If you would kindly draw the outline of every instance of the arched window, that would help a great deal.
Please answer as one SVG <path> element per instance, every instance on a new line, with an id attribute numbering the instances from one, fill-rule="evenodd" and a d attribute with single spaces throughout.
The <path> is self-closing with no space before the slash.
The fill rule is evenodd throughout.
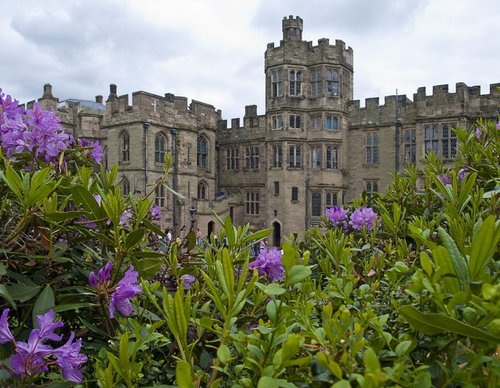
<path id="1" fill-rule="evenodd" d="M 336 69 L 327 68 L 326 79 L 326 86 L 327 96 L 339 96 L 339 75 Z"/>
<path id="2" fill-rule="evenodd" d="M 122 195 L 126 196 L 127 195 L 130 193 L 130 183 L 127 177 L 123 176 L 121 182 L 121 189 Z"/>
<path id="3" fill-rule="evenodd" d="M 208 143 L 207 139 L 203 136 L 199 136 L 198 138 L 197 145 L 197 165 L 199 168 L 203 168 L 207 169 L 208 167 Z"/>
<path id="4" fill-rule="evenodd" d="M 165 161 L 165 156 L 166 140 L 165 136 L 161 133 L 158 133 L 155 137 L 155 162 L 158 163 L 164 163 Z"/>
<path id="5" fill-rule="evenodd" d="M 198 193 L 197 198 L 201 200 L 206 200 L 208 197 L 208 188 L 206 183 L 204 182 L 199 182 L 198 185 Z"/>
<path id="6" fill-rule="evenodd" d="M 123 131 L 120 135 L 120 160 L 123 162 L 129 162 L 130 160 L 130 140 L 129 135 L 127 131 Z"/>
<path id="7" fill-rule="evenodd" d="M 165 207 L 165 186 L 163 185 L 158 185 L 155 190 L 155 204 L 160 207 Z"/>

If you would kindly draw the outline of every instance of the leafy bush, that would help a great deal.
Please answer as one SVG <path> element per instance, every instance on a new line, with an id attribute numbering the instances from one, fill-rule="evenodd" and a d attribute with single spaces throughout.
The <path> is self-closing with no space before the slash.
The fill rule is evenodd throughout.
<path id="1" fill-rule="evenodd" d="M 500 132 L 497 123 L 481 121 L 471 131 L 456 129 L 459 146 L 455 167 L 446 170 L 436 155 L 428 154 L 422 172 L 411 166 L 395 176 L 385 196 L 359 198 L 348 209 L 328 208 L 323 227 L 307 231 L 304 241 L 289 240 L 280 250 L 261 243 L 271 230 L 249 233 L 250 226 L 234 226 L 230 219 L 220 220 L 220 232 L 198 248 L 193 233 L 167 246 L 156 221 L 157 212 L 148 196 L 121 195 L 116 166 L 110 171 L 97 168 L 99 145 L 79 142 L 65 135 L 53 114 L 37 108 L 28 112 L 0 92 L 0 197 L 0 294 L 3 298 L 0 325 L 0 379 L 3 385 L 18 385 L 147 386 L 319 387 L 380 386 L 500 386 L 500 293 L 499 270 Z M 24 141 L 40 135 L 57 137 L 57 142 L 48 143 Z M 255 243 L 261 245 L 258 257 L 253 257 Z M 62 338 L 70 338 L 66 345 L 58 347 Z"/>

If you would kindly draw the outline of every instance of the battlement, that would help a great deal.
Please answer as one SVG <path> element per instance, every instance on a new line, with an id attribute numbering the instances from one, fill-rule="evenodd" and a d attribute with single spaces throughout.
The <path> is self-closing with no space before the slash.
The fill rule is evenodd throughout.
<path id="1" fill-rule="evenodd" d="M 163 96 L 143 91 L 137 91 L 132 93 L 132 105 L 129 105 L 129 95 L 127 94 L 118 96 L 116 93 L 117 89 L 115 84 L 110 84 L 110 94 L 106 102 L 106 112 L 111 115 L 122 114 L 129 112 L 140 112 L 142 115 L 151 116 L 166 114 L 191 114 L 198 118 L 212 119 L 217 121 L 220 118 L 221 110 L 216 111 L 214 106 L 200 101 L 194 100 L 188 105 L 188 98 L 181 96 L 176 96 L 171 93 L 167 93 Z"/>
<path id="2" fill-rule="evenodd" d="M 427 96 L 425 87 L 419 87 L 411 100 L 404 95 L 397 96 L 393 95 L 384 97 L 384 104 L 380 106 L 379 97 L 365 98 L 365 106 L 361 108 L 359 100 L 352 100 L 348 106 L 352 125 L 363 125 L 368 124 L 385 125 L 394 123 L 396 116 L 403 122 L 412 122 L 418 118 L 423 119 L 427 117 L 448 117 L 460 115 L 475 117 L 494 117 L 498 107 L 496 103 L 500 94 L 500 83 L 490 84 L 489 93 L 482 95 L 480 86 L 468 86 L 462 82 L 458 82 L 455 87 L 455 92 L 451 92 L 448 84 L 432 86 L 432 94 Z"/>
<path id="3" fill-rule="evenodd" d="M 245 115 L 242 120 L 239 118 L 232 118 L 230 121 L 230 126 L 228 126 L 228 120 L 219 120 L 217 127 L 217 129 L 222 131 L 229 130 L 250 129 L 254 128 L 265 127 L 265 115 L 258 116 L 257 111 L 257 105 L 246 105 L 245 108 Z M 243 125 L 240 123 L 243 122 Z"/>

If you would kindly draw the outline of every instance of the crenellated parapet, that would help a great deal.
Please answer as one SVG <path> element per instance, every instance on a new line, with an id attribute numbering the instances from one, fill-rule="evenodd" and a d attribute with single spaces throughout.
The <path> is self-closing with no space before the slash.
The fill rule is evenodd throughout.
<path id="1" fill-rule="evenodd" d="M 222 144 L 226 142 L 241 141 L 250 141 L 253 139 L 259 139 L 265 137 L 266 121 L 266 116 L 257 114 L 257 105 L 249 105 L 245 107 L 245 115 L 243 119 L 239 118 L 232 118 L 229 126 L 227 120 L 219 120 L 217 128 L 217 133 L 218 141 Z"/>
<path id="2" fill-rule="evenodd" d="M 403 95 L 386 96 L 382 105 L 378 98 L 365 98 L 365 106 L 361 108 L 359 99 L 349 102 L 349 118 L 350 126 L 354 128 L 360 126 L 379 126 L 394 125 L 397 119 L 402 123 L 411 123 L 433 119 L 456 117 L 463 117 L 473 120 L 480 117 L 487 118 L 495 118 L 498 113 L 498 100 L 500 96 L 500 83 L 490 85 L 489 94 L 482 94 L 479 86 L 468 87 L 465 83 L 460 82 L 456 84 L 455 92 L 449 92 L 449 85 L 437 85 L 432 87 L 432 94 L 427 96 L 425 87 L 418 88 L 417 93 L 413 94 L 413 101 Z"/>
<path id="3" fill-rule="evenodd" d="M 275 66 L 288 64 L 293 65 L 301 65 L 312 66 L 327 63 L 334 63 L 344 66 L 350 70 L 353 70 L 353 49 L 349 47 L 341 40 L 335 40 L 335 44 L 330 44 L 330 40 L 326 38 L 319 39 L 317 45 L 313 45 L 312 41 L 306 41 L 302 40 L 303 21 L 300 17 L 289 16 L 284 18 L 282 23 L 283 27 L 283 39 L 278 47 L 275 47 L 274 43 L 268 43 L 265 55 L 265 69 Z"/>

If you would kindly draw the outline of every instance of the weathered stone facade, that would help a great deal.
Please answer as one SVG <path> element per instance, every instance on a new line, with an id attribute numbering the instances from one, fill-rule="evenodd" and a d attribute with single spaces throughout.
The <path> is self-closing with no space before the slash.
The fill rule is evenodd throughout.
<path id="1" fill-rule="evenodd" d="M 105 103 L 102 96 L 97 96 L 96 101 L 70 100 L 60 102 L 52 96 L 51 86 L 46 84 L 41 102 L 46 107 L 56 109 L 64 126 L 75 136 L 99 140 L 106 150 L 105 163 L 109 166 L 118 163 L 123 192 L 152 192 L 163 211 L 163 223 L 178 230 L 191 225 L 192 213 L 196 210 L 195 223 L 204 235 L 219 228 L 214 213 L 222 217 L 230 216 L 236 224 L 250 223 L 254 229 L 273 228 L 270 244 L 279 245 L 292 234 L 301 237 L 307 228 L 318 224 L 327 207 L 345 204 L 363 192 L 383 192 L 395 170 L 401 171 L 407 163 L 421 164 L 426 151 L 436 151 L 445 162 L 453 162 L 457 145 L 452 128 L 456 126 L 468 128 L 479 118 L 497 119 L 500 102 L 500 83 L 490 85 L 489 94 L 481 95 L 479 87 L 457 83 L 455 93 L 449 93 L 447 85 L 434 86 L 432 95 L 426 95 L 426 88 L 419 88 L 412 101 L 404 95 L 386 97 L 382 106 L 377 98 L 366 99 L 364 108 L 353 97 L 353 50 L 338 39 L 332 46 L 328 39 L 319 39 L 317 46 L 302 39 L 303 22 L 301 18 L 291 16 L 282 20 L 283 38 L 277 48 L 272 42 L 265 52 L 265 76 L 266 114 L 258 116 L 256 105 L 246 106 L 242 126 L 239 119 L 232 119 L 229 127 L 212 105 L 193 100 L 189 106 L 186 98 L 167 94 L 160 96 L 141 91 L 133 93 L 131 106 L 128 95 L 118 96 L 115 84 L 110 86 L 110 93 Z M 163 172 L 165 152 L 172 153 L 174 162 L 167 185 L 184 196 L 178 197 L 156 184 Z"/>

